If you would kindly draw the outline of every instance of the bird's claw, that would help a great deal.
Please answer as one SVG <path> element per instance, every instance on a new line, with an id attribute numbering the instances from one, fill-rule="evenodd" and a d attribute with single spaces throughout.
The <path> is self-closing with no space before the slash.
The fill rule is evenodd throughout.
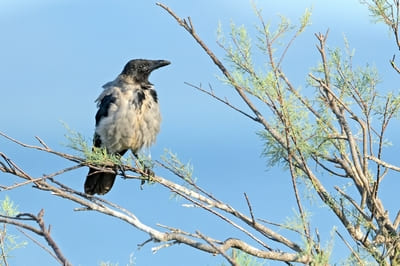
<path id="1" fill-rule="evenodd" d="M 141 184 L 140 186 L 142 190 L 143 188 L 144 183 L 145 185 L 146 180 L 151 182 L 152 179 L 155 175 L 154 171 L 151 169 L 147 167 L 144 167 L 142 174 L 143 179 L 141 180 Z"/>
<path id="2" fill-rule="evenodd" d="M 118 168 L 119 166 L 119 170 L 120 170 L 123 177 L 124 178 L 126 179 L 127 178 L 125 173 L 125 169 L 126 170 L 124 165 L 119 165 Z"/>
<path id="3" fill-rule="evenodd" d="M 154 177 L 155 175 L 154 171 L 151 169 L 147 167 L 145 167 L 144 170 L 144 174 L 149 178 Z"/>

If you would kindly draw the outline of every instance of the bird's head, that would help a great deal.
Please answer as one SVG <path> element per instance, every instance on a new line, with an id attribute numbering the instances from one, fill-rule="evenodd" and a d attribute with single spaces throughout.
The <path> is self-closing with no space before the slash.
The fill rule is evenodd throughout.
<path id="1" fill-rule="evenodd" d="M 130 60 L 125 66 L 121 74 L 137 82 L 142 83 L 149 83 L 148 78 L 152 71 L 159 68 L 170 64 L 170 62 L 166 60 L 155 60 L 137 59 L 133 59 L 135 60 Z"/>

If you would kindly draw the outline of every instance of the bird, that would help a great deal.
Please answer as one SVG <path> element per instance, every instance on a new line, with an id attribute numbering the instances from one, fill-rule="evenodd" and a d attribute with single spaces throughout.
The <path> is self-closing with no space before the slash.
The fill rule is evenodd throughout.
<path id="1" fill-rule="evenodd" d="M 107 83 L 103 86 L 103 91 L 95 101 L 98 108 L 95 118 L 95 131 L 93 139 L 93 146 L 99 148 L 104 148 L 108 154 L 116 155 L 122 157 L 129 149 L 137 157 L 138 151 L 143 148 L 151 146 L 155 142 L 156 137 L 160 130 L 161 118 L 157 93 L 153 85 L 148 79 L 151 73 L 156 69 L 169 65 L 170 61 L 164 60 L 133 59 L 126 63 L 122 71 L 114 80 Z M 94 168 L 90 168 L 84 184 L 84 190 L 86 194 L 92 195 L 96 194 L 103 195 L 110 191 L 114 183 L 116 177 L 116 173 L 103 172 Z"/>

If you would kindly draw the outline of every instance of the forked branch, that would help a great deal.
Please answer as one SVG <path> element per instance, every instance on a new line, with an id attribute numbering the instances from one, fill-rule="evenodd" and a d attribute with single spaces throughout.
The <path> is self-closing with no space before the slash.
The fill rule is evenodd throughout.
<path id="1" fill-rule="evenodd" d="M 62 265 L 67 266 L 72 265 L 66 258 L 61 251 L 61 250 L 50 234 L 50 227 L 46 227 L 43 217 L 44 215 L 44 211 L 43 209 L 36 215 L 28 213 L 21 213 L 13 217 L 0 215 L 0 223 L 3 223 L 13 225 L 18 228 L 27 230 L 36 234 L 44 238 L 53 251 L 53 252 L 40 245 L 44 249 L 52 256 Z M 39 227 L 39 229 L 26 223 L 26 221 L 34 221 Z"/>

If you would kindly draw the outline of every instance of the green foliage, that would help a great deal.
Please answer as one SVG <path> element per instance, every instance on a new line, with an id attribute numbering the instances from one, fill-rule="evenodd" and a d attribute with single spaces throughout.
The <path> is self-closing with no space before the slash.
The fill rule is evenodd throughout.
<path id="1" fill-rule="evenodd" d="M 352 60 L 353 58 L 354 52 L 350 53 L 346 39 L 345 38 L 346 48 L 346 52 L 345 56 L 340 49 L 337 48 L 329 52 L 330 59 L 329 64 L 331 68 L 330 76 L 333 87 L 332 88 L 336 90 L 341 99 L 349 106 L 356 105 L 352 110 L 356 110 L 357 108 L 361 111 L 358 113 L 366 118 L 370 115 L 370 108 L 374 108 L 374 106 L 377 94 L 376 87 L 380 80 L 378 73 L 375 67 L 372 67 L 367 64 L 365 67 L 358 67 L 354 69 Z"/>
<path id="2" fill-rule="evenodd" d="M 121 160 L 120 156 L 116 155 L 108 154 L 105 148 L 98 148 L 88 144 L 88 142 L 84 136 L 80 133 L 73 130 L 65 123 L 62 123 L 67 132 L 64 137 L 69 141 L 65 145 L 70 148 L 78 152 L 80 156 L 84 157 L 88 163 L 96 164 L 100 165 L 105 164 L 121 165 Z"/>
<path id="3" fill-rule="evenodd" d="M 356 245 L 352 248 L 354 248 L 357 254 L 358 258 L 352 253 L 347 257 L 342 260 L 339 264 L 344 266 L 351 265 L 360 265 L 360 259 L 361 261 L 363 266 L 375 266 L 378 264 L 377 263 L 373 258 L 370 253 L 358 245 Z"/>
<path id="4" fill-rule="evenodd" d="M 195 184 L 196 180 L 196 179 L 193 175 L 193 166 L 190 162 L 186 163 L 182 163 L 176 154 L 169 150 L 165 149 L 164 153 L 161 157 L 162 161 L 166 164 L 166 167 L 188 183 L 191 184 Z"/>
<path id="5" fill-rule="evenodd" d="M 151 158 L 150 154 L 140 153 L 138 153 L 137 164 L 137 165 L 140 169 L 144 171 L 146 169 L 153 169 L 155 165 L 154 161 Z"/>
<path id="6" fill-rule="evenodd" d="M 330 235 L 330 239 L 327 242 L 324 247 L 319 247 L 320 244 L 318 242 L 318 251 L 313 257 L 313 261 L 312 265 L 331 265 L 330 260 L 332 253 L 334 245 L 334 234 L 336 230 L 335 226 L 331 231 Z"/>
<path id="7" fill-rule="evenodd" d="M 298 34 L 302 33 L 307 27 L 307 26 L 311 25 L 311 21 L 312 9 L 306 8 L 306 9 L 304 13 L 300 19 L 300 25 L 298 30 Z"/>
<path id="8" fill-rule="evenodd" d="M 0 265 L 7 265 L 7 259 L 11 257 L 10 253 L 14 250 L 23 247 L 27 245 L 27 241 L 19 241 L 17 236 L 13 235 L 8 232 L 8 228 L 6 224 L 3 224 L 0 230 Z M 3 201 L 1 201 L 0 210 L 0 214 L 4 216 L 8 216 L 12 217 L 16 216 L 19 212 L 18 211 L 18 207 L 12 202 L 7 195 Z"/>
<path id="9" fill-rule="evenodd" d="M 334 244 L 334 233 L 337 228 L 333 228 L 331 232 L 330 238 L 325 245 L 321 248 L 319 241 L 319 235 L 314 236 L 318 241 L 308 239 L 305 235 L 302 234 L 302 240 L 304 247 L 305 253 L 311 254 L 313 258 L 312 259 L 312 265 L 330 265 L 330 259 Z M 304 227 L 308 224 L 311 219 L 312 215 L 310 212 L 305 211 L 303 212 L 304 218 L 297 212 L 293 210 L 294 216 L 292 217 L 288 217 L 283 225 L 283 227 L 293 231 L 300 232 L 304 232 Z"/>
<path id="10" fill-rule="evenodd" d="M 353 113 L 369 123 L 375 130 L 382 127 L 386 127 L 392 118 L 398 118 L 400 106 L 400 96 L 399 92 L 383 91 L 377 88 L 381 81 L 377 69 L 369 65 L 354 67 L 353 64 L 354 50 L 350 51 L 346 37 L 345 40 L 345 54 L 338 48 L 329 51 L 328 57 L 329 75 L 332 90 Z M 325 125 L 322 132 L 325 136 L 333 133 L 332 129 L 326 125 L 335 126 L 336 122 L 332 112 L 326 113 L 330 110 L 326 107 L 326 101 L 316 97 L 314 104 L 318 106 L 319 113 L 324 115 L 323 124 L 319 124 L 318 127 Z M 322 149 L 332 154 L 345 153 L 344 141 L 338 139 L 332 140 L 324 144 L 326 149 Z M 322 65 L 320 65 L 312 70 L 316 76 L 324 76 L 324 70 Z M 320 86 L 314 81 L 309 78 L 309 85 L 315 87 Z M 361 136 L 361 129 L 359 126 L 357 135 Z M 384 145 L 389 145 L 390 141 L 384 140 Z"/>
<path id="11" fill-rule="evenodd" d="M 236 249 L 232 249 L 232 256 L 236 263 L 241 266 L 261 266 L 265 265 L 265 263 L 255 257 L 252 256 L 242 251 Z"/>
<path id="12" fill-rule="evenodd" d="M 193 176 L 193 166 L 190 162 L 184 163 L 178 158 L 178 155 L 167 149 L 166 150 L 165 148 L 164 153 L 161 157 L 161 158 L 164 163 L 164 167 L 166 168 L 179 177 L 184 181 L 183 186 L 187 187 L 188 189 L 197 190 L 196 186 L 196 182 L 197 178 Z M 180 197 L 176 193 L 172 193 L 172 198 L 174 198 L 179 199 Z"/>
<path id="13" fill-rule="evenodd" d="M 377 120 L 384 121 L 386 121 L 391 116 L 398 119 L 399 118 L 400 100 L 400 93 L 389 92 L 388 94 L 384 95 L 378 95 L 377 97 L 379 100 L 373 109 L 374 113 L 377 117 Z"/>
<path id="14" fill-rule="evenodd" d="M 262 130 L 257 133 L 258 135 L 264 142 L 263 157 L 267 158 L 267 162 L 270 167 L 277 165 L 285 166 L 286 167 L 287 166 L 287 162 L 286 157 L 287 153 L 286 149 L 283 149 L 280 143 L 276 141 L 274 137 L 270 132 L 266 130 Z"/>
<path id="15" fill-rule="evenodd" d="M 283 222 L 283 227 L 293 231 L 300 232 L 302 232 L 304 227 L 303 219 L 305 223 L 308 223 L 310 220 L 312 216 L 311 212 L 303 211 L 303 218 L 302 218 L 300 214 L 294 210 L 293 211 L 294 215 L 286 218 L 284 224 Z M 304 241 L 306 241 L 305 239 L 304 237 Z"/>
<path id="16" fill-rule="evenodd" d="M 91 150 L 91 145 L 88 145 L 88 143 L 84 136 L 81 133 L 77 132 L 69 127 L 66 123 L 61 121 L 62 124 L 66 131 L 64 135 L 68 142 L 64 145 L 72 149 L 73 150 L 77 151 L 82 154 L 89 154 Z"/>
<path id="17" fill-rule="evenodd" d="M 13 203 L 7 195 L 3 201 L 1 201 L 1 206 L 0 213 L 1 215 L 10 216 L 12 217 L 18 214 L 18 206 L 15 205 L 14 202 Z"/>
<path id="18" fill-rule="evenodd" d="M 354 206 L 349 200 L 338 194 L 334 197 L 318 186 L 309 171 L 310 167 L 309 162 L 321 167 L 322 171 L 337 176 L 351 178 L 351 171 L 346 165 L 340 169 L 338 161 L 347 160 L 356 151 L 360 157 L 362 152 L 373 154 L 382 148 L 382 144 L 389 143 L 383 139 L 385 129 L 391 119 L 397 117 L 400 109 L 400 94 L 377 89 L 381 82 L 376 68 L 370 65 L 354 66 L 353 61 L 355 53 L 344 36 L 344 49 L 326 49 L 324 35 L 317 35 L 320 42 L 321 62 L 310 71 L 308 85 L 315 93 L 304 92 L 292 85 L 282 69 L 282 62 L 287 51 L 297 36 L 302 33 L 310 22 L 311 11 L 306 10 L 297 26 L 281 15 L 280 22 L 276 27 L 264 22 L 261 11 L 254 8 L 260 22 L 254 42 L 250 37 L 246 28 L 231 23 L 229 38 L 225 38 L 220 27 L 218 33 L 220 46 L 226 51 L 226 59 L 231 67 L 231 76 L 225 82 L 246 93 L 250 100 L 268 123 L 263 123 L 264 128 L 257 133 L 264 142 L 263 154 L 266 158 L 269 166 L 280 166 L 287 170 L 290 162 L 293 176 L 301 179 L 309 190 L 304 194 L 309 195 L 311 190 L 317 190 L 326 205 L 332 209 L 342 208 L 347 220 L 365 233 L 370 229 L 371 225 Z M 328 265 L 333 243 L 332 239 L 323 250 L 319 248 L 319 242 L 303 237 L 307 252 L 313 254 L 315 265 Z M 370 5 L 373 15 L 380 16 L 389 24 L 393 14 L 388 1 L 376 0 Z M 297 216 L 292 220 L 288 220 L 285 226 L 297 232 L 303 232 L 306 221 Z M 374 181 L 370 169 L 362 169 L 370 184 Z M 266 62 L 260 62 L 260 58 L 266 59 Z M 309 218 L 305 212 L 305 220 Z"/>
<path id="19" fill-rule="evenodd" d="M 297 95 L 301 95 L 298 89 L 295 94 L 287 89 L 279 72 L 280 65 L 288 49 L 296 37 L 303 32 L 310 23 L 311 10 L 307 9 L 301 18 L 299 25 L 293 25 L 285 16 L 280 16 L 280 22 L 274 31 L 271 30 L 271 24 L 263 21 L 260 10 L 254 7 L 256 14 L 260 19 L 260 24 L 257 28 L 258 35 L 255 43 L 259 51 L 254 51 L 251 40 L 245 26 L 237 26 L 232 22 L 229 37 L 229 43 L 226 39 L 220 26 L 218 33 L 220 46 L 225 49 L 227 60 L 231 65 L 233 80 L 223 80 L 234 86 L 238 86 L 267 105 L 271 111 L 271 118 L 268 120 L 272 125 L 278 135 L 285 135 L 289 126 L 291 131 L 292 135 L 289 139 L 292 147 L 300 148 L 304 154 L 311 154 L 315 149 L 316 145 L 309 141 L 315 134 L 314 130 L 314 125 L 309 121 L 307 109 L 300 101 Z M 264 154 L 268 160 L 269 165 L 274 165 L 278 163 L 283 165 L 287 164 L 288 153 L 296 152 L 292 149 L 283 148 L 283 145 L 277 141 L 271 132 L 265 130 L 257 133 L 264 141 Z M 263 66 L 258 70 L 256 66 L 259 62 L 253 59 L 259 54 L 257 53 L 261 53 L 261 58 L 269 58 L 269 62 Z M 292 37 L 288 39 L 284 36 L 292 34 Z"/>
<path id="20" fill-rule="evenodd" d="M 393 3 L 391 3 L 387 0 L 360 0 L 360 4 L 361 3 L 367 6 L 370 12 L 370 16 L 372 17 L 374 22 L 382 22 L 386 24 L 391 28 L 396 24 L 396 19 L 399 20 L 393 12 Z"/>

